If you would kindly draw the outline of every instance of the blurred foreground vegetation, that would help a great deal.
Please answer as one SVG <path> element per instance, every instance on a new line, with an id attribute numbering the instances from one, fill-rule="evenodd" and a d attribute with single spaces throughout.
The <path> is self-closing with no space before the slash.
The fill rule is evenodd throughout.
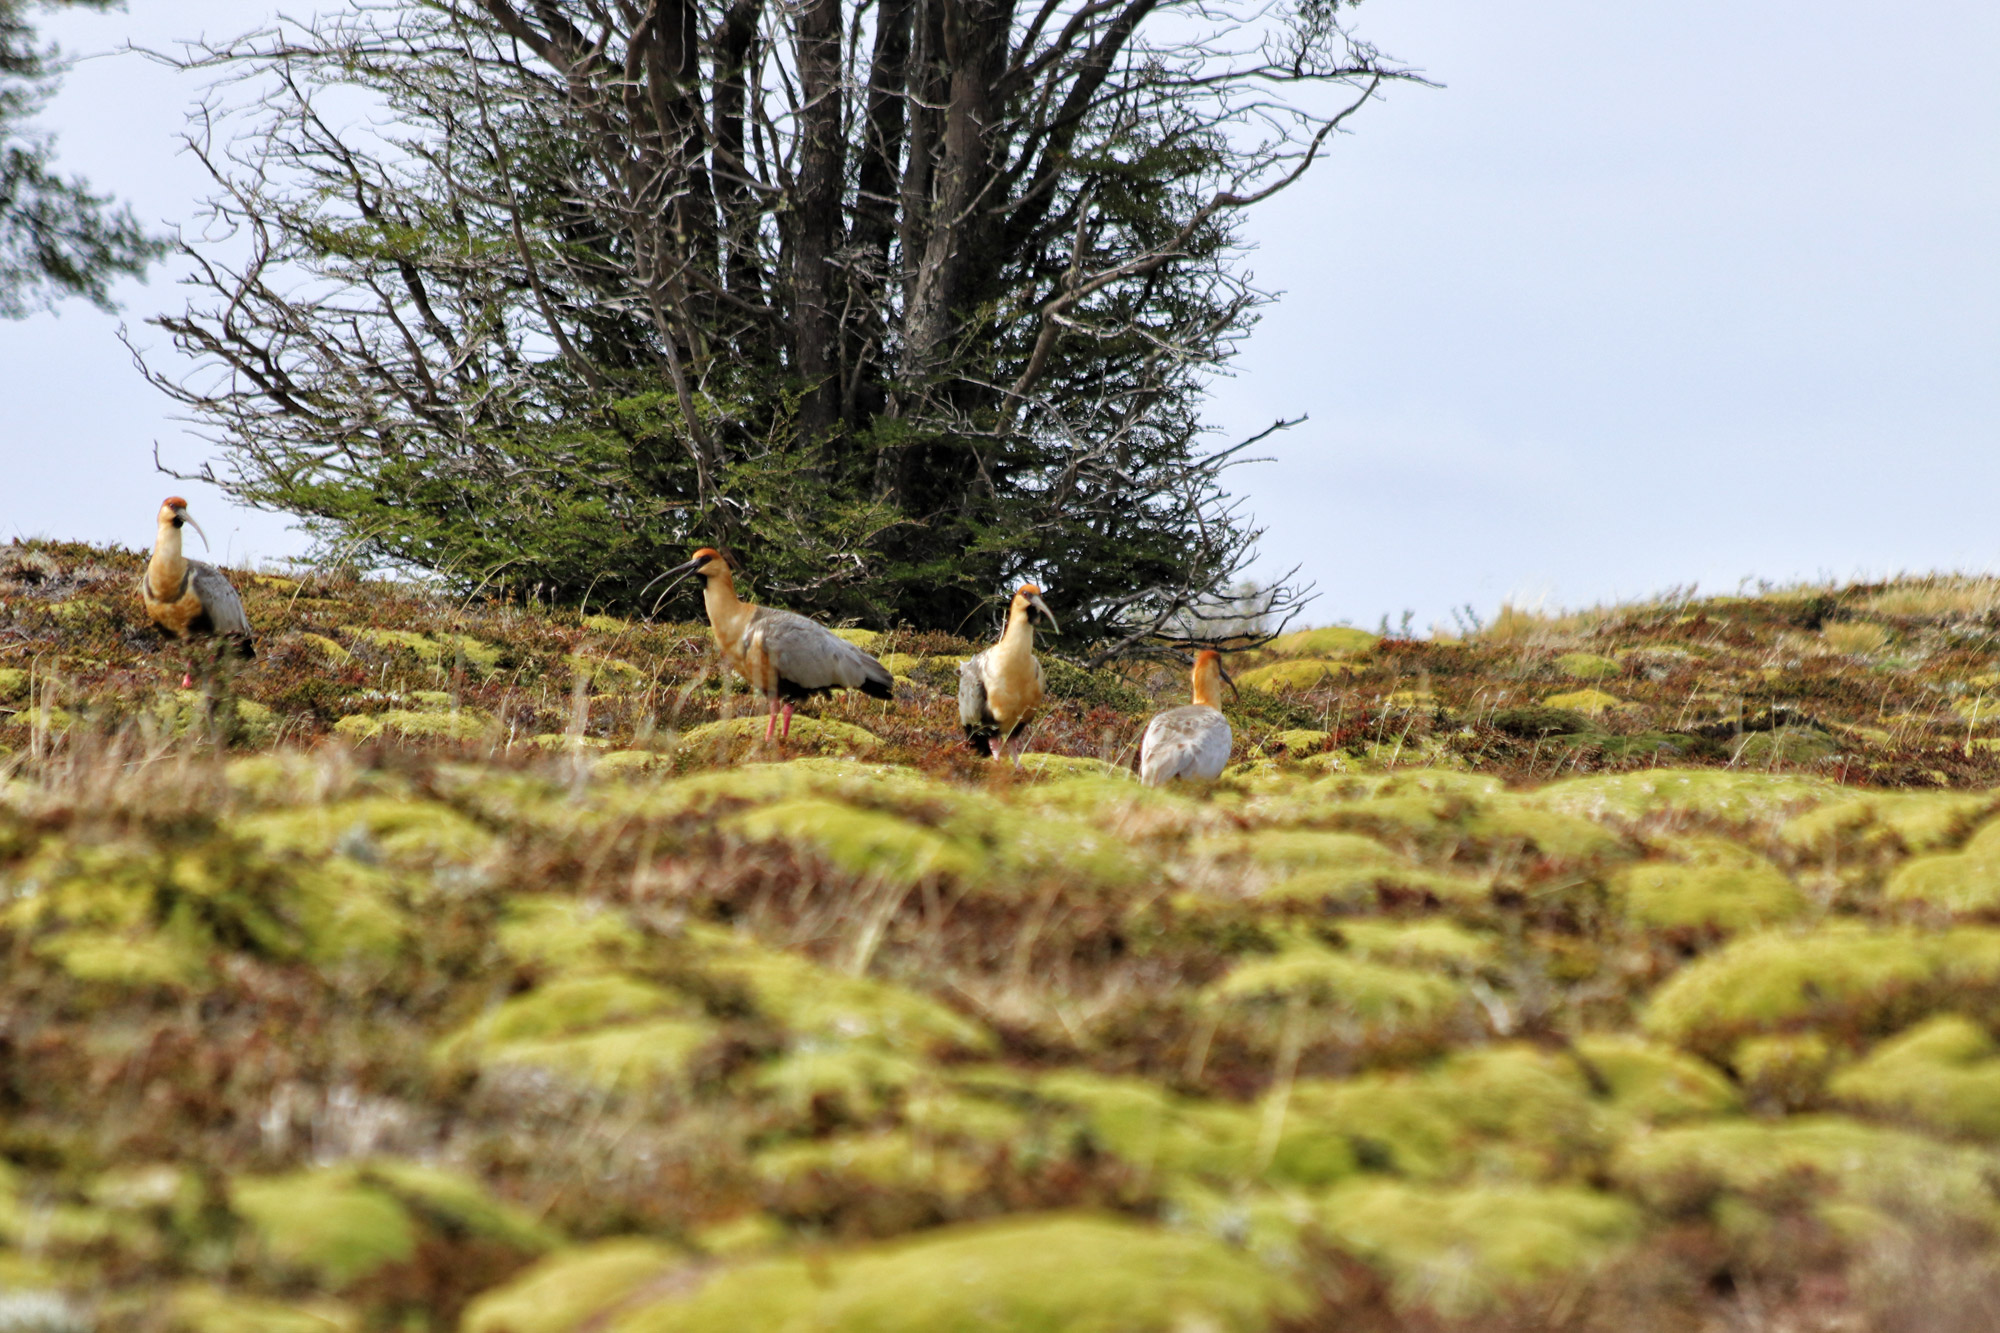
<path id="1" fill-rule="evenodd" d="M 1955 579 L 1656 603 L 1557 619 L 1511 612 L 1463 640 L 1395 640 L 1339 628 L 1295 635 L 1240 671 L 1237 767 L 1211 790 L 1150 793 L 1122 772 L 1149 710 L 1185 699 L 1177 674 L 1050 668 L 1059 695 L 1019 772 L 974 759 L 957 743 L 950 692 L 963 640 L 891 633 L 868 641 L 902 679 L 898 700 L 827 703 L 783 760 L 757 745 L 763 718 L 716 687 L 705 629 L 436 600 L 415 589 L 331 577 L 237 576 L 263 640 L 233 714 L 175 686 L 181 661 L 140 627 L 134 554 L 60 545 L 0 549 L 0 1066 L 0 1330 L 449 1330 L 1409 1330 L 1990 1329 L 2000 1306 L 2000 792 L 1991 705 L 1996 586 Z"/>

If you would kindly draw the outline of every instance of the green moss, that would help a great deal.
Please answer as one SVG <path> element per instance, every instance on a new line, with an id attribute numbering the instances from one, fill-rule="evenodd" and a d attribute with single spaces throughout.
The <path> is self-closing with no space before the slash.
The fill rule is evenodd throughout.
<path id="1" fill-rule="evenodd" d="M 1581 713 L 1568 709 L 1539 706 L 1523 706 L 1496 710 L 1489 714 L 1486 721 L 1498 731 L 1524 739 L 1540 740 L 1552 736 L 1580 735 L 1594 732 L 1594 724 Z"/>
<path id="2" fill-rule="evenodd" d="M 1450 1018 L 1465 1003 L 1466 995 L 1455 982 L 1430 973 L 1368 960 L 1302 944 L 1270 957 L 1238 963 L 1227 975 L 1203 990 L 1203 1001 L 1260 1021 L 1276 1030 L 1291 1012 L 1311 1016 L 1310 1028 L 1339 1032 L 1356 1026 L 1385 1034 L 1432 1028 Z"/>
<path id="3" fill-rule="evenodd" d="M 1578 680 L 1601 680 L 1621 675 L 1624 667 L 1617 660 L 1599 655 L 1583 652 L 1573 652 L 1556 657 L 1554 664 L 1556 669 L 1565 675 Z"/>
<path id="4" fill-rule="evenodd" d="M 1845 748 L 1835 736 L 1820 728 L 1800 726 L 1783 726 L 1770 730 L 1750 733 L 1737 742 L 1732 753 L 1732 764 L 1747 768 L 1775 768 L 1783 764 L 1810 764 L 1838 754 Z"/>
<path id="5" fill-rule="evenodd" d="M 574 733 L 563 732 L 538 734 L 527 738 L 526 742 L 546 751 L 606 751 L 611 745 L 610 739 Z"/>
<path id="6" fill-rule="evenodd" d="M 1736 823 L 1787 816 L 1840 792 L 1840 788 L 1818 779 L 1699 769 L 1660 769 L 1642 772 L 1586 776 L 1553 783 L 1525 799 L 1543 808 L 1592 819 L 1608 817 L 1631 820 L 1670 814 L 1692 815 Z"/>
<path id="7" fill-rule="evenodd" d="M 488 1068 L 507 1066 L 545 1070 L 579 1083 L 612 1091 L 642 1091 L 664 1085 L 683 1085 L 692 1059 L 718 1036 L 714 1025 L 698 1019 L 661 1018 L 617 1025 L 575 1035 L 497 1043 L 485 1048 L 483 1063 Z"/>
<path id="8" fill-rule="evenodd" d="M 1820 1034 L 1807 1032 L 1774 1034 L 1747 1038 L 1738 1045 L 1731 1061 L 1750 1099 L 1761 1106 L 1797 1110 L 1817 1104 L 1828 1075 L 1838 1060 L 1838 1054 Z"/>
<path id="9" fill-rule="evenodd" d="M 1620 855 L 1627 851 L 1622 840 L 1615 834 L 1590 820 L 1543 808 L 1525 798 L 1509 795 L 1492 797 L 1477 807 L 1464 826 L 1468 835 L 1485 843 L 1523 845 L 1546 857 L 1567 862 L 1586 862 Z"/>
<path id="10" fill-rule="evenodd" d="M 492 725 L 491 719 L 478 710 L 462 707 L 456 710 L 392 710 L 371 714 L 353 714 L 336 720 L 332 731 L 350 742 L 362 743 L 389 736 L 410 740 L 474 741 L 484 736 Z"/>
<path id="11" fill-rule="evenodd" d="M 323 964 L 394 954 L 409 935 L 407 918 L 387 900 L 381 879 L 361 867 L 293 866 L 274 861 L 255 844 L 219 835 L 191 848 L 157 847 L 136 841 L 79 846 L 50 842 L 21 869 L 22 882 L 34 888 L 0 907 L 0 924 L 22 931 L 34 949 L 82 980 L 123 985 L 195 985 L 206 976 L 210 957 L 233 950 L 273 959 L 306 959 Z"/>
<path id="12" fill-rule="evenodd" d="M 1038 778 L 1052 781 L 1082 778 L 1105 778 L 1129 780 L 1131 776 L 1128 770 L 1097 758 L 1034 752 L 1019 756 L 1022 770 Z"/>
<path id="13" fill-rule="evenodd" d="M 260 1255 L 284 1270 L 303 1272 L 332 1289 L 342 1289 L 384 1265 L 411 1257 L 419 1236 L 407 1211 L 388 1192 L 359 1183 L 350 1169 L 334 1167 L 275 1177 L 244 1177 L 230 1185 L 231 1203 L 248 1224 Z"/>
<path id="14" fill-rule="evenodd" d="M 367 797 L 321 805 L 308 805 L 248 816 L 236 822 L 237 832 L 275 853 L 322 857 L 337 852 L 355 859 L 409 869 L 480 865 L 499 850 L 499 838 L 450 807 L 425 800 Z"/>
<path id="15" fill-rule="evenodd" d="M 1406 865 L 1406 860 L 1371 838 L 1352 833 L 1280 830 L 1199 840 L 1189 849 L 1195 856 L 1222 859 L 1247 859 L 1250 863 L 1279 873 L 1307 870 L 1351 870 L 1365 867 Z"/>
<path id="16" fill-rule="evenodd" d="M 833 719 L 794 715 L 784 747 L 789 752 L 831 754 L 863 754 L 877 747 L 881 739 L 861 727 Z M 696 754 L 712 753 L 719 756 L 745 746 L 762 744 L 768 720 L 765 715 L 730 718 L 697 726 L 681 734 L 678 742 L 680 750 Z"/>
<path id="17" fill-rule="evenodd" d="M 206 734 L 212 726 L 220 725 L 220 711 L 200 691 L 189 689 L 161 693 L 149 713 L 167 735 L 177 738 Z M 271 744 L 276 735 L 278 719 L 271 709 L 253 700 L 239 697 L 229 702 L 235 717 L 233 735 L 235 743 L 253 747 Z"/>
<path id="18" fill-rule="evenodd" d="M 390 1194 L 433 1230 L 500 1243 L 527 1254 L 540 1254 L 555 1248 L 563 1238 L 518 1208 L 497 1199 L 473 1178 L 446 1169 L 393 1158 L 376 1158 L 360 1166 L 356 1180 Z"/>
<path id="19" fill-rule="evenodd" d="M 1773 931 L 1741 937 L 1718 951 L 1689 965 L 1656 990 L 1641 1022 L 1647 1031 L 1692 1048 L 1718 1055 L 1729 1050 L 1742 1035 L 1810 1023 L 1869 1028 L 1920 1006 L 1935 984 L 1939 959 L 1932 940 L 1912 932 L 1837 923 L 1804 933 Z"/>
<path id="20" fill-rule="evenodd" d="M 38 942 L 34 950 L 80 981 L 122 987 L 161 987 L 194 988 L 208 978 L 205 956 L 188 942 L 138 930 L 120 933 L 70 928 Z"/>
<path id="21" fill-rule="evenodd" d="M 590 654 L 572 653 L 564 658 L 573 678 L 581 677 L 600 693 L 643 690 L 650 681 L 647 673 L 629 662 Z"/>
<path id="22" fill-rule="evenodd" d="M 1145 1172 L 1163 1175 L 1196 1175 L 1229 1182 L 1251 1173 L 1259 1128 L 1257 1118 L 1240 1108 L 1201 1103 L 1175 1096 L 1147 1079 L 1105 1076 L 1077 1070 L 1056 1072 L 1035 1082 L 1036 1095 L 1080 1111 L 1095 1143 Z"/>
<path id="23" fill-rule="evenodd" d="M 1273 640 L 1265 649 L 1276 655 L 1286 657 L 1335 657 L 1361 654 L 1370 651 L 1379 641 L 1379 636 L 1365 631 L 1345 626 L 1333 626 L 1290 632 Z"/>
<path id="24" fill-rule="evenodd" d="M 1997 797 L 1991 792 L 1872 792 L 1849 799 L 1831 802 L 1789 821 L 1781 832 L 1784 843 L 1802 853 L 1824 857 L 1877 847 L 1917 854 L 1947 850 L 1959 843 L 1983 816 L 1992 811 Z"/>
<path id="25" fill-rule="evenodd" d="M 754 1328 L 769 1333 L 1179 1333 L 1196 1328 L 1243 1333 L 1267 1329 L 1274 1315 L 1301 1313 L 1305 1302 L 1289 1282 L 1224 1244 L 1118 1220 L 1084 1215 L 1048 1214 L 946 1228 L 909 1239 L 845 1251 L 753 1263 L 717 1274 L 691 1292 L 672 1295 L 618 1321 L 615 1333 L 731 1333 Z"/>
<path id="26" fill-rule="evenodd" d="M 699 1018 L 699 1006 L 689 997 L 650 983 L 614 974 L 563 977 L 528 993 L 504 1001 L 439 1043 L 439 1057 L 449 1059 L 481 1051 L 496 1052 L 513 1044 L 569 1035 L 611 1025 L 667 1016 L 686 1019 Z"/>
<path id="27" fill-rule="evenodd" d="M 655 1241 L 624 1237 L 550 1255 L 500 1288 L 482 1294 L 466 1309 L 459 1326 L 466 1333 L 573 1333 L 592 1326 L 608 1326 L 611 1314 L 638 1293 L 685 1262 L 685 1255 Z"/>
<path id="28" fill-rule="evenodd" d="M 1944 1015 L 1925 1022 L 1880 1046 L 1864 1060 L 1832 1077 L 1827 1090 L 1834 1099 L 1857 1109 L 1908 1120 L 1935 1131 L 2000 1139 L 2000 1054 L 1987 1030 L 1958 1015 Z"/>
<path id="29" fill-rule="evenodd" d="M 1356 670 L 1353 664 L 1319 658 L 1278 661 L 1236 674 L 1235 679 L 1240 688 L 1279 693 L 1312 689 L 1324 684 L 1341 680 Z"/>
<path id="30" fill-rule="evenodd" d="M 598 754 L 594 765 L 599 772 L 611 775 L 633 775 L 646 773 L 666 767 L 671 763 L 671 755 L 662 752 L 634 749 L 616 749 Z"/>
<path id="31" fill-rule="evenodd" d="M 163 1305 L 168 1327 L 175 1333 L 358 1333 L 361 1324 L 357 1312 L 331 1301 L 280 1303 L 200 1283 L 177 1287 Z"/>
<path id="32" fill-rule="evenodd" d="M 1991 846 L 1990 826 L 1961 853 L 1919 856 L 1895 870 L 1883 888 L 1886 901 L 1898 903 L 1918 903 L 1956 913 L 1987 913 L 2000 906 L 2000 847 Z"/>
<path id="33" fill-rule="evenodd" d="M 929 998 L 888 983 L 836 973 L 794 955 L 754 947 L 713 930 L 690 930 L 689 934 L 705 944 L 709 972 L 744 985 L 758 1009 L 797 1036 L 832 1041 L 874 1041 L 899 1051 L 990 1049 L 993 1039 L 982 1027 Z"/>
<path id="34" fill-rule="evenodd" d="M 299 638 L 315 649 L 328 664 L 335 666 L 346 666 L 354 661 L 353 654 L 336 640 L 322 635 L 302 631 Z"/>
<path id="35" fill-rule="evenodd" d="M 1612 887 L 1633 922 L 1648 929 L 1705 929 L 1732 933 L 1793 919 L 1806 911 L 1806 899 L 1778 867 L 1754 857 L 1733 857 L 1722 861 L 1710 855 L 1691 864 L 1657 861 L 1626 867 L 1613 878 Z"/>
<path id="36" fill-rule="evenodd" d="M 856 1121 L 874 1118 L 925 1075 L 924 1065 L 871 1044 L 830 1044 L 814 1042 L 767 1063 L 757 1071 L 753 1084 L 797 1115 L 804 1115 L 817 1106 L 838 1112 Z"/>
<path id="37" fill-rule="evenodd" d="M 1273 733 L 1263 741 L 1261 747 L 1265 753 L 1284 753 L 1295 757 L 1316 754 L 1324 750 L 1331 737 L 1325 730 L 1303 729 L 1291 729 Z"/>
<path id="38" fill-rule="evenodd" d="M 930 879 L 973 877 L 980 865 L 968 849 L 927 828 L 896 816 L 863 810 L 831 800 L 803 799 L 783 802 L 740 814 L 724 821 L 723 827 L 749 840 L 802 842 L 848 873 L 890 884 L 907 885 Z"/>
<path id="39" fill-rule="evenodd" d="M 1612 1109 L 1646 1124 L 1661 1124 L 1725 1114 L 1741 1109 L 1739 1095 L 1726 1078 L 1711 1065 L 1670 1048 L 1625 1035 L 1598 1034 L 1577 1038 L 1576 1050 L 1607 1087 Z"/>
<path id="40" fill-rule="evenodd" d="M 1914 1134 L 1868 1126 L 1835 1116 L 1808 1116 L 1773 1122 L 1730 1120 L 1666 1129 L 1628 1138 L 1610 1163 L 1613 1180 L 1653 1208 L 1671 1214 L 1720 1209 L 1733 1202 L 1755 1208 L 1794 1208 L 1802 1190 L 1826 1200 L 1869 1206 L 1924 1219 L 1927 1224 L 1992 1226 L 2000 1217 L 1987 1181 L 1993 1164 L 1990 1153 L 1945 1145 Z"/>
<path id="41" fill-rule="evenodd" d="M 1477 1187 L 1451 1190 L 1380 1181 L 1345 1184 L 1316 1205 L 1316 1217 L 1324 1237 L 1386 1274 L 1395 1304 L 1405 1310 L 1427 1310 L 1451 1320 L 1500 1309 L 1548 1284 L 1585 1277 L 1636 1241 L 1642 1227 L 1638 1211 L 1625 1199 L 1580 1188 Z"/>
<path id="42" fill-rule="evenodd" d="M 9 702 L 26 696 L 30 680 L 30 671 L 18 668 L 0 668 L 0 702 Z"/>
<path id="43" fill-rule="evenodd" d="M 824 1138 L 778 1144 L 753 1154 L 752 1171 L 765 1185 L 817 1194 L 830 1189 L 844 1193 L 885 1191 L 919 1195 L 946 1205 L 957 1204 L 980 1190 L 985 1183 L 985 1170 L 974 1158 L 947 1145 L 931 1143 L 903 1128 L 840 1134 Z"/>
<path id="44" fill-rule="evenodd" d="M 372 627 L 348 627 L 346 631 L 353 640 L 392 652 L 407 652 L 428 665 L 437 665 L 443 660 L 446 649 L 438 641 L 424 634 L 411 631 Z"/>
<path id="45" fill-rule="evenodd" d="M 1363 865 L 1334 870 L 1309 871 L 1285 879 L 1260 891 L 1254 900 L 1256 906 L 1277 909 L 1309 909 L 1322 913 L 1373 906 L 1381 894 L 1435 898 L 1446 904 L 1464 904 L 1483 899 L 1487 891 L 1485 883 L 1469 877 L 1426 870 L 1411 864 L 1389 864 L 1375 866 Z"/>
<path id="46" fill-rule="evenodd" d="M 1597 689 L 1585 689 L 1549 695 L 1542 700 L 1542 707 L 1572 711 L 1593 717 L 1607 710 L 1624 706 L 1624 701 L 1613 695 Z"/>
<path id="47" fill-rule="evenodd" d="M 514 960 L 557 972 L 583 972 L 616 968 L 631 963 L 641 951 L 643 939 L 622 912 L 603 903 L 553 895 L 528 895 L 511 898 L 495 937 L 502 951 Z"/>
<path id="48" fill-rule="evenodd" d="M 1397 922 L 1355 919 L 1341 922 L 1338 932 L 1349 949 L 1363 957 L 1396 963 L 1437 968 L 1466 975 L 1479 970 L 1493 958 L 1497 941 L 1488 934 L 1473 931 L 1444 920 Z"/>

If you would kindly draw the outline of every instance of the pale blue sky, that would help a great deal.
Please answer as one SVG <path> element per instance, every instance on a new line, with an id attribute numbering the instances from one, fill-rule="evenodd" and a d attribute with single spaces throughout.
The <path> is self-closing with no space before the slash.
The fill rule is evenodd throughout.
<path id="1" fill-rule="evenodd" d="M 1410 608 L 1423 626 L 1468 603 L 1487 614 L 1505 598 L 1572 606 L 1694 582 L 1723 591 L 1743 580 L 2000 567 L 2000 531 L 1990 519 L 2000 468 L 2000 6 L 1949 0 L 1885 9 L 1844 0 L 1694 0 L 1606 5 L 1599 0 L 1370 0 L 1357 12 L 1361 32 L 1447 86 L 1399 89 L 1358 117 L 1325 166 L 1251 220 L 1260 283 L 1284 292 L 1215 396 L 1215 420 L 1248 431 L 1284 414 L 1312 419 L 1266 449 L 1274 461 L 1239 472 L 1239 488 L 1268 527 L 1267 567 L 1298 563 L 1323 591 L 1311 619 L 1371 623 Z M 0 324 L 0 445 L 11 466 L 0 531 L 142 543 L 167 482 L 151 473 L 151 448 L 186 466 L 205 452 L 134 372 L 114 335 L 119 320 L 71 303 L 60 315 Z M 47 115 L 67 166 L 125 194 L 150 221 L 186 223 L 203 182 L 173 137 L 198 90 L 189 80 L 128 55 L 81 62 Z M 253 27 L 271 8 L 248 0 L 182 0 L 121 15 L 65 14 L 48 28 L 76 53 Z M 301 548 L 282 517 L 238 511 L 193 484 L 184 488 L 227 558 L 278 557 Z M 177 302 L 171 273 L 120 291 L 142 342 L 164 341 L 142 319 Z"/>

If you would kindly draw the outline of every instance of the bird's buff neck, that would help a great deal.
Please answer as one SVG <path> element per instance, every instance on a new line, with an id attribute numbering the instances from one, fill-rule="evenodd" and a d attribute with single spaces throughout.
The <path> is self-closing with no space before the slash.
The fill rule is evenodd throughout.
<path id="1" fill-rule="evenodd" d="M 169 518 L 162 518 L 158 525 L 156 540 L 147 573 L 149 587 L 155 597 L 166 599 L 174 595 L 182 583 L 187 567 L 182 544 L 182 530 Z"/>
<path id="2" fill-rule="evenodd" d="M 1192 701 L 1194 705 L 1220 709 L 1220 666 L 1213 660 L 1204 660 L 1195 667 L 1192 679 Z"/>
<path id="3" fill-rule="evenodd" d="M 1028 603 L 1023 599 L 1016 599 L 1011 606 L 1007 624 L 998 645 L 1000 651 L 1006 655 L 1031 655 L 1033 648 L 1033 631 Z"/>
<path id="4" fill-rule="evenodd" d="M 704 578 L 703 597 L 705 610 L 712 627 L 720 637 L 733 641 L 741 619 L 752 609 L 738 598 L 731 573 L 726 570 Z"/>

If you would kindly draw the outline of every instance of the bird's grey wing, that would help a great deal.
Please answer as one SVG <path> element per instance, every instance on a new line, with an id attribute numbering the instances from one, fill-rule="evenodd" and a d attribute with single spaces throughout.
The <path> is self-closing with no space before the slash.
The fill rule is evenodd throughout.
<path id="1" fill-rule="evenodd" d="M 1205 723 L 1197 740 L 1191 759 L 1190 775 L 1208 779 L 1218 778 L 1227 766 L 1233 746 L 1233 732 L 1226 718 L 1217 711 Z"/>
<path id="2" fill-rule="evenodd" d="M 252 631 L 239 595 L 219 569 L 205 562 L 189 561 L 192 585 L 217 635 L 251 637 Z"/>
<path id="3" fill-rule="evenodd" d="M 879 688 L 893 687 L 893 676 L 874 657 L 808 618 L 790 612 L 770 611 L 756 618 L 756 628 L 762 631 L 765 649 L 783 677 L 804 690 L 819 690 L 837 687 L 860 689 L 872 683 Z"/>
<path id="4" fill-rule="evenodd" d="M 986 653 L 982 652 L 967 659 L 959 669 L 958 703 L 961 722 L 965 728 L 976 728 L 989 723 L 984 673 Z"/>
<path id="5" fill-rule="evenodd" d="M 1149 786 L 1158 785 L 1170 779 L 1172 775 L 1163 771 L 1168 765 L 1172 757 L 1169 753 L 1171 727 L 1168 714 L 1163 713 L 1154 716 L 1149 723 L 1143 736 L 1140 753 L 1139 772 L 1142 782 Z"/>
<path id="6" fill-rule="evenodd" d="M 1185 706 L 1157 714 L 1148 727 L 1142 745 L 1140 772 L 1142 780 L 1151 786 L 1186 777 L 1215 778 L 1225 769 L 1233 741 L 1230 726 L 1218 710 L 1197 706 Z"/>

